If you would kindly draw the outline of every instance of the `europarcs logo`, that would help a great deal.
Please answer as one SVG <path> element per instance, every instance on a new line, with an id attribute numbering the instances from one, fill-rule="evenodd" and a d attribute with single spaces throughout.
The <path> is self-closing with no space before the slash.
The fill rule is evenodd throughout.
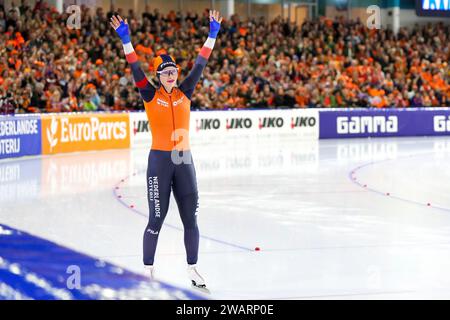
<path id="1" fill-rule="evenodd" d="M 121 147 L 125 147 L 129 145 L 128 120 L 124 115 L 76 115 L 72 116 L 53 116 L 43 119 L 43 129 L 45 130 L 43 136 L 43 144 L 44 148 L 48 153 L 77 151 L 88 150 L 99 150 L 107 148 Z"/>
<path id="2" fill-rule="evenodd" d="M 50 147 L 50 151 L 53 151 L 53 148 L 57 145 L 58 141 L 58 138 L 56 137 L 58 126 L 58 122 L 56 118 L 54 117 L 52 117 L 51 122 L 51 124 L 49 128 L 48 127 L 46 131 L 48 142 Z"/>

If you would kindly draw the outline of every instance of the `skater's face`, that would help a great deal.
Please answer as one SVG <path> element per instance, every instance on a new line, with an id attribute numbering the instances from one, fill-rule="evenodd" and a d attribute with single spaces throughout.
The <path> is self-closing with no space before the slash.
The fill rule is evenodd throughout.
<path id="1" fill-rule="evenodd" d="M 170 93 L 176 84 L 178 77 L 178 70 L 177 68 L 169 67 L 170 68 L 166 68 L 160 72 L 159 73 L 159 78 L 166 91 Z"/>

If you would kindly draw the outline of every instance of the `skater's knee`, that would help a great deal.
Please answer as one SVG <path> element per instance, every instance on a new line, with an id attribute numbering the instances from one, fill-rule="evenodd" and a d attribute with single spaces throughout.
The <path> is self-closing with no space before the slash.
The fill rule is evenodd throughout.
<path id="1" fill-rule="evenodd" d="M 199 204 L 198 200 L 199 200 L 198 194 L 197 192 L 193 192 L 180 197 L 179 196 L 178 202 L 181 210 L 183 211 L 182 214 L 186 214 L 188 215 L 192 214 L 196 214 Z"/>
<path id="2" fill-rule="evenodd" d="M 197 223 L 198 201 L 198 193 L 192 193 L 182 197 L 180 200 L 180 213 L 183 225 L 185 229 L 197 229 Z"/>
<path id="3" fill-rule="evenodd" d="M 183 218 L 182 221 L 184 229 L 185 230 L 198 230 L 197 219 L 198 218 L 194 215 L 191 215 L 193 216 Z"/>
<path id="4" fill-rule="evenodd" d="M 183 224 L 184 230 L 194 230 L 198 229 L 198 227 L 197 222 L 195 218 L 191 219 L 187 219 L 186 221 L 183 221 Z"/>
<path id="5" fill-rule="evenodd" d="M 146 233 L 155 235 L 159 234 L 159 233 L 161 229 L 162 225 L 161 223 L 153 222 L 149 222 L 147 226 L 146 227 L 145 231 Z"/>

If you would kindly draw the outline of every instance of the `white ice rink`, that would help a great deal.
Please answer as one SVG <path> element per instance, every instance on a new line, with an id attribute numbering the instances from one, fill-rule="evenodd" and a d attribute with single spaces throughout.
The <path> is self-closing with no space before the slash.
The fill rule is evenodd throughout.
<path id="1" fill-rule="evenodd" d="M 241 138 L 193 145 L 192 149 L 198 177 L 200 204 L 198 219 L 201 237 L 198 269 L 205 277 L 213 299 L 383 299 L 450 298 L 450 138 L 395 138 L 301 141 L 289 136 Z M 4 161 L 0 162 L 0 223 L 19 229 L 136 272 L 142 273 L 142 237 L 147 221 L 145 174 L 148 149 L 136 149 L 70 154 Z M 155 264 L 157 277 L 163 281 L 184 288 L 191 288 L 186 273 L 182 226 L 173 197 L 168 215 L 159 239 Z"/>

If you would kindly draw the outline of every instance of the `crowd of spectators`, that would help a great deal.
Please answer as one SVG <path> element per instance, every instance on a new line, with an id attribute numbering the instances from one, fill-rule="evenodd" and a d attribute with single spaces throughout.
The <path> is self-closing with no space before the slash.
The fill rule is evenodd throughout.
<path id="1" fill-rule="evenodd" d="M 305 21 L 300 27 L 279 17 L 271 22 L 261 18 L 242 21 L 237 14 L 223 22 L 215 47 L 192 99 L 193 107 L 202 109 L 310 107 L 365 107 L 388 108 L 395 107 L 450 106 L 450 25 L 436 23 L 400 29 L 397 35 L 387 29 L 369 29 L 360 20 L 350 21 L 341 18 L 333 20 L 324 17 Z M 156 85 L 152 59 L 162 53 L 173 54 L 181 68 L 180 81 L 187 75 L 207 36 L 209 23 L 207 10 L 200 15 L 189 12 L 171 12 L 166 15 L 148 7 L 141 13 L 113 8 L 106 12 L 101 8 L 81 7 L 81 24 L 79 29 L 68 26 L 70 13 L 59 13 L 44 1 L 39 1 L 32 7 L 22 0 L 21 5 L 14 5 L 8 12 L 0 6 L 0 105 L 3 113 L 57 112 L 103 110 L 143 110 L 143 103 L 134 85 L 133 78 L 124 56 L 120 40 L 108 23 L 113 12 L 128 20 L 132 34 L 132 41 L 143 68 L 151 82 Z"/>

